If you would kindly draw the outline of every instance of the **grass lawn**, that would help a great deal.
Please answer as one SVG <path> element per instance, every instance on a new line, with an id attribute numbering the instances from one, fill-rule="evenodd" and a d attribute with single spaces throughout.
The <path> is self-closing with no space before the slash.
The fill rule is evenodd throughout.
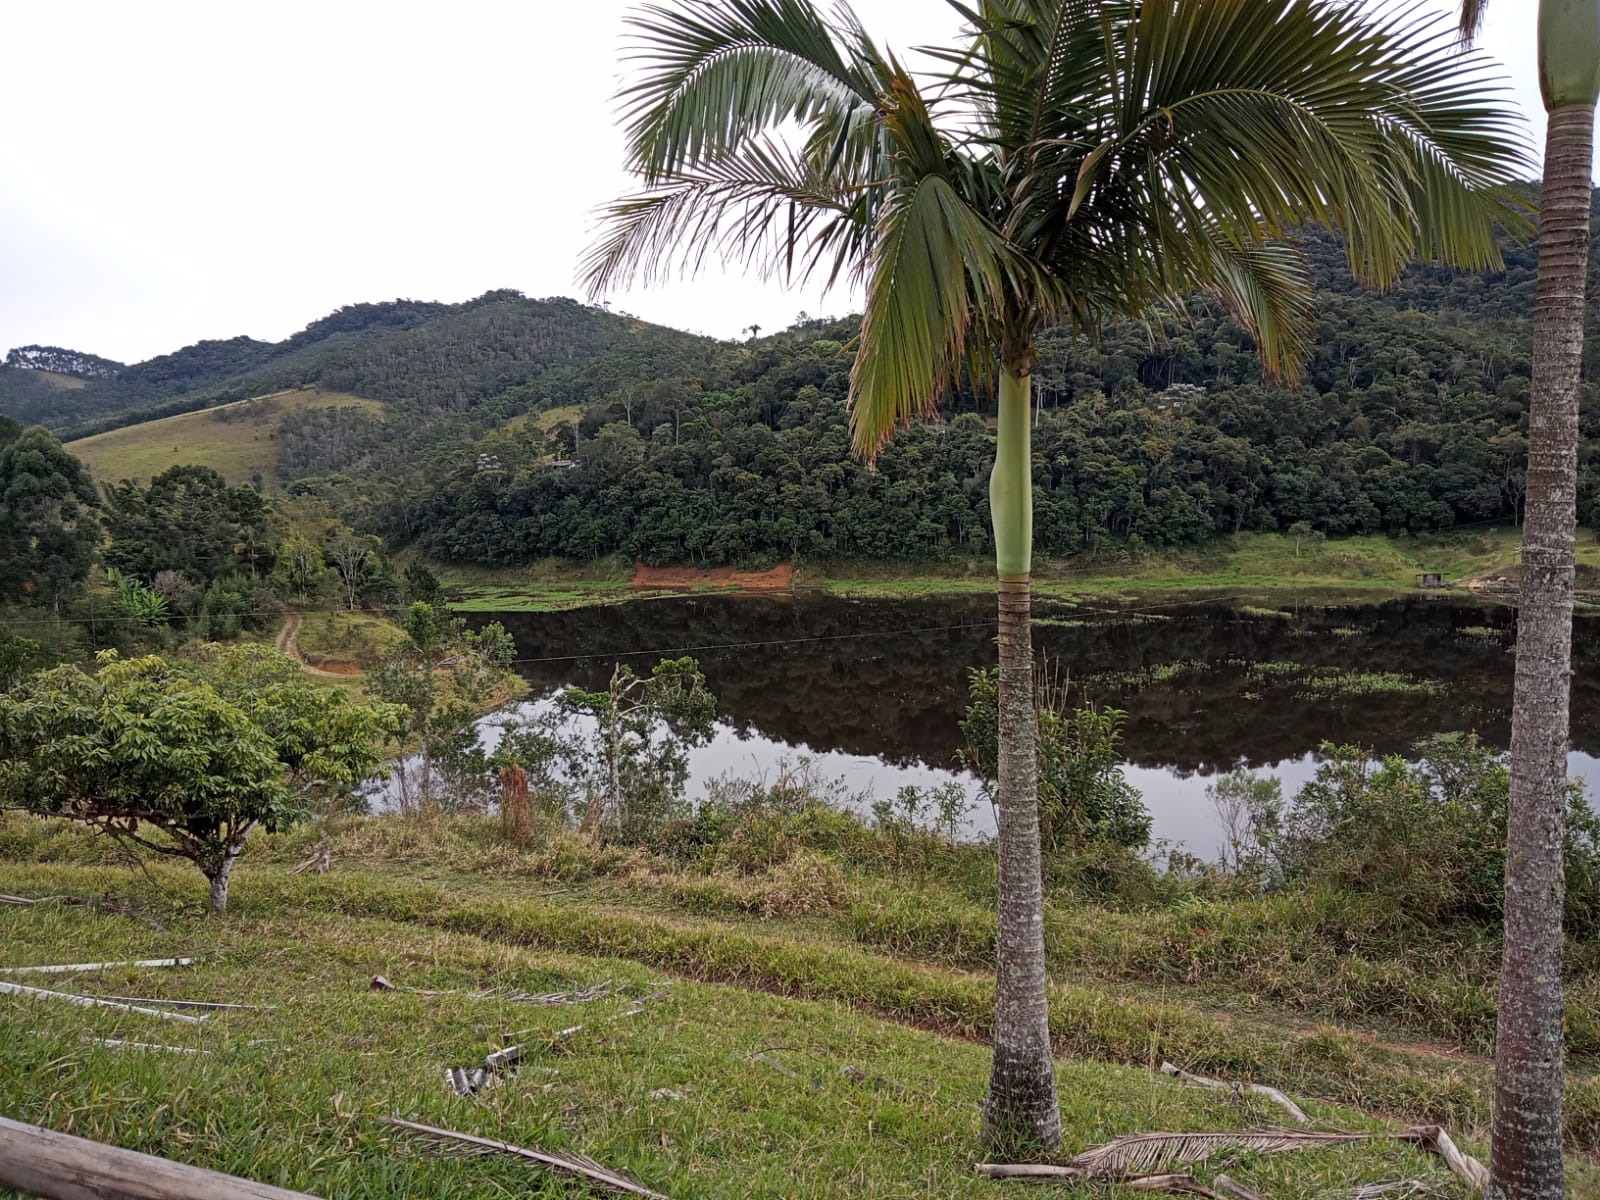
<path id="1" fill-rule="evenodd" d="M 677 1199 L 981 1197 L 1017 1188 L 976 1178 L 978 1107 L 988 1068 L 984 1046 L 870 1016 L 842 1002 L 804 1000 L 673 977 L 628 955 L 571 954 L 405 921 L 306 909 L 242 882 L 238 911 L 217 919 L 198 912 L 200 890 L 165 868 L 109 905 L 0 907 L 0 939 L 7 965 L 194 954 L 199 964 L 182 970 L 119 969 L 48 980 L 47 986 L 105 995 L 200 999 L 262 1006 L 191 1025 L 43 1000 L 0 998 L 0 1111 L 23 1120 L 333 1198 L 587 1197 L 589 1189 L 508 1161 L 421 1156 L 377 1122 L 385 1114 L 548 1150 L 583 1152 Z M 1130 1131 L 1235 1129 L 1275 1119 L 1230 1095 L 1191 1088 L 1139 1067 L 1064 1060 L 1058 1069 L 1068 1153 Z M 1440 1198 L 1467 1195 L 1436 1161 L 1405 1147 L 1381 1145 L 1238 1159 L 1226 1171 L 1279 1200 L 1325 1194 L 1381 1179 L 1428 1178 Z M 610 981 L 623 994 L 573 1006 L 541 1007 L 470 996 L 367 991 L 377 972 L 402 988 L 555 991 Z M 513 1032 L 530 1057 L 505 1085 L 465 1099 L 445 1090 L 446 1067 L 478 1064 Z M 1395 1128 L 1352 1111 L 1306 1101 L 1316 1123 L 1355 1131 Z M 105 1046 L 104 1038 L 193 1047 L 205 1055 Z M 39 873 L 0 867 L 5 888 L 45 883 Z M 670 990 L 635 1017 L 623 1014 L 666 982 Z M 1119 1198 L 1148 1194 L 1114 1188 L 1097 1194 Z"/>
<path id="2" fill-rule="evenodd" d="M 296 389 L 120 428 L 67 443 L 71 452 L 90 466 L 96 478 L 105 483 L 131 479 L 145 483 L 172 466 L 190 464 L 212 467 L 234 485 L 248 483 L 257 473 L 265 480 L 268 491 L 275 489 L 279 453 L 276 437 L 279 427 L 311 409 L 357 407 L 378 415 L 386 410 L 382 403 L 342 393 L 310 389 Z"/>

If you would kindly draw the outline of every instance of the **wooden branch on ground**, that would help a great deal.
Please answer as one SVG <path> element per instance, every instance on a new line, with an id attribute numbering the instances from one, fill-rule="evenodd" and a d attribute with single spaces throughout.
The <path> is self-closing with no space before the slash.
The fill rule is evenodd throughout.
<path id="1" fill-rule="evenodd" d="M 62 1000 L 81 1007 L 102 1007 L 187 1023 L 200 1023 L 207 1019 L 207 1014 L 195 1016 L 80 995 L 30 987 L 0 980 L 0 995 L 15 995 Z"/>
<path id="2" fill-rule="evenodd" d="M 1161 1072 L 1194 1085 L 1211 1089 L 1237 1092 L 1242 1089 L 1261 1095 L 1281 1107 L 1298 1125 L 1310 1124 L 1308 1115 L 1280 1090 L 1261 1084 L 1237 1084 L 1192 1074 L 1169 1062 L 1163 1062 L 1160 1068 Z"/>
<path id="3" fill-rule="evenodd" d="M 307 1193 L 295 1192 L 146 1154 L 131 1151 L 0 1117 L 0 1185 L 48 1200 L 202 1200 L 317 1200 Z"/>
<path id="4" fill-rule="evenodd" d="M 189 966 L 193 960 L 187 957 L 174 958 L 51 965 L 21 966 L 0 966 L 0 974 L 69 974 L 116 968 L 165 968 Z"/>

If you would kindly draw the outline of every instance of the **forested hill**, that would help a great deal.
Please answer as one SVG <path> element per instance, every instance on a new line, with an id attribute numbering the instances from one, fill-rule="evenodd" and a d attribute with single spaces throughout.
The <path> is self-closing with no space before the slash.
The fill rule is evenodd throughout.
<path id="1" fill-rule="evenodd" d="M 988 550 L 987 471 L 993 454 L 987 394 L 968 386 L 946 398 L 938 420 L 904 432 L 871 469 L 850 457 L 846 405 L 854 322 L 803 320 L 784 332 L 739 343 L 693 337 L 567 300 L 539 301 L 497 291 L 461 306 L 401 302 L 345 308 L 282 343 L 210 342 L 62 390 L 55 381 L 17 387 L 22 367 L 0 369 L 0 410 L 75 432 L 130 411 L 156 413 L 305 384 L 388 402 L 382 414 L 356 407 L 312 411 L 277 435 L 278 481 L 328 498 L 350 523 L 448 560 L 500 565 L 617 553 L 657 563 L 716 563 L 841 556 L 905 559 L 983 554 Z M 1059 332 L 1041 345 L 1035 479 L 1038 544 L 1044 556 L 1073 555 L 1114 540 L 1169 546 L 1239 531 L 1307 525 L 1329 534 L 1426 531 L 1519 517 L 1524 483 L 1536 248 L 1508 246 L 1506 270 L 1482 276 L 1418 266 L 1382 296 L 1353 284 L 1336 239 L 1310 236 L 1301 244 L 1320 285 L 1318 342 L 1294 390 L 1265 383 L 1244 332 L 1201 299 L 1159 326 L 1122 326 L 1087 344 Z M 1586 445 L 1579 505 L 1586 523 L 1600 523 L 1600 463 Z M 1600 434 L 1596 387 L 1588 385 L 1585 438 Z M 1590 378 L 1600 366 L 1600 337 L 1590 338 Z"/>
<path id="2" fill-rule="evenodd" d="M 235 400 L 308 385 L 398 403 L 422 411 L 461 411 L 537 377 L 552 367 L 595 360 L 623 341 L 671 347 L 693 346 L 699 339 L 565 300 L 531 300 L 504 289 L 458 305 L 404 300 L 346 306 L 278 344 L 245 337 L 207 341 L 131 366 L 56 347 L 24 347 L 13 350 L 0 370 L 0 412 L 25 424 L 42 423 L 67 439 Z"/>

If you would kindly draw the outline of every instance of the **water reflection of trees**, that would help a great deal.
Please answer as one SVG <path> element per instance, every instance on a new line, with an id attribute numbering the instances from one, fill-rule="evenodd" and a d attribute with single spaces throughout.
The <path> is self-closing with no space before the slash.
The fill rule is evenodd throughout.
<path id="1" fill-rule="evenodd" d="M 1258 617 L 1217 605 L 1171 608 L 1134 617 L 1100 611 L 1048 611 L 1064 623 L 1037 627 L 1038 650 L 1097 700 L 1129 709 L 1125 747 L 1131 762 L 1188 773 L 1243 763 L 1260 765 L 1303 756 L 1325 740 L 1358 742 L 1383 753 L 1403 751 L 1428 732 L 1471 728 L 1502 745 L 1509 736 L 1511 611 L 1416 598 L 1354 608 L 1303 607 L 1286 618 Z M 725 718 L 737 728 L 820 750 L 877 756 L 896 763 L 948 765 L 957 746 L 968 671 L 993 663 L 991 603 L 984 597 L 898 601 L 854 601 L 822 596 L 777 599 L 710 596 L 641 602 L 552 614 L 511 614 L 500 618 L 518 641 L 519 666 L 537 693 L 570 684 L 599 689 L 619 656 L 693 652 L 699 659 Z M 1443 695 L 1383 693 L 1340 697 L 1303 695 L 1294 683 L 1249 677 L 1248 662 L 1294 662 L 1310 668 L 1406 674 L 1442 682 Z M 1600 620 L 1582 617 L 1577 628 L 1573 726 L 1575 748 L 1600 753 L 1600 679 L 1593 647 Z M 1196 668 L 1151 680 L 1156 668 L 1192 663 Z"/>

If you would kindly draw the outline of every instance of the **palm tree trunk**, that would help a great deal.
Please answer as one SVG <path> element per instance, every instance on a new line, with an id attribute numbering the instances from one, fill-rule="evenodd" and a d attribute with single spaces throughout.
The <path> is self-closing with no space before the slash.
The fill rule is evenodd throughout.
<path id="1" fill-rule="evenodd" d="M 993 1147 L 1043 1153 L 1059 1143 L 1061 1128 L 1049 1027 L 1038 802 L 1037 736 L 1030 618 L 1032 515 L 1030 376 L 1008 367 L 1001 375 L 998 450 L 990 487 L 999 579 L 998 802 L 998 881 L 997 993 L 991 1080 L 984 1111 L 984 1136 Z"/>
<path id="2" fill-rule="evenodd" d="M 1541 209 L 1533 385 L 1520 604 L 1517 633 L 1503 959 L 1495 1059 L 1496 1079 L 1490 1200 L 1559 1200 L 1564 1194 L 1562 1111 L 1564 1068 L 1562 973 L 1562 909 L 1575 539 L 1579 396 L 1591 216 L 1594 104 L 1551 108 Z M 1589 24 L 1600 30 L 1600 6 L 1590 4 Z"/>

